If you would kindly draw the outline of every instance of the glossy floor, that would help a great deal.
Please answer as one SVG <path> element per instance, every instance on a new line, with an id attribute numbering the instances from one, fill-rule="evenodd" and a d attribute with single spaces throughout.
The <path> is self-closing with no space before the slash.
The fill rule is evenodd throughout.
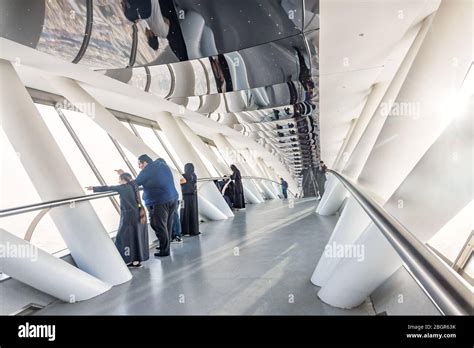
<path id="1" fill-rule="evenodd" d="M 128 283 L 115 287 L 111 291 L 88 301 L 72 304 L 55 302 L 37 313 L 48 315 L 99 315 L 106 314 L 161 315 L 205 314 L 228 315 L 365 315 L 374 313 L 371 303 L 367 302 L 357 308 L 349 310 L 337 309 L 323 303 L 317 297 L 318 288 L 311 284 L 309 279 L 338 218 L 317 216 L 314 212 L 317 201 L 313 199 L 303 199 L 295 202 L 291 209 L 287 201 L 277 200 L 255 205 L 248 205 L 246 209 L 238 212 L 234 218 L 222 221 L 200 224 L 202 234 L 197 237 L 184 238 L 184 244 L 172 244 L 172 256 L 164 259 L 151 258 L 142 268 L 132 270 L 134 278 Z"/>

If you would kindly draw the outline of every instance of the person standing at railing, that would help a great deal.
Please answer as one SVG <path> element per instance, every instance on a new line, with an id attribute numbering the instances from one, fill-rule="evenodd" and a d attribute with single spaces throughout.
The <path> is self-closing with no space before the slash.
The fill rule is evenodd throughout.
<path id="1" fill-rule="evenodd" d="M 282 178 L 281 177 L 281 182 L 282 192 L 284 199 L 287 199 L 288 197 L 288 183 Z"/>
<path id="2" fill-rule="evenodd" d="M 319 167 L 316 168 L 316 181 L 318 188 L 320 199 L 322 198 L 325 191 L 325 184 L 327 179 L 326 177 L 327 167 L 321 159 Z"/>
<path id="3" fill-rule="evenodd" d="M 233 204 L 234 198 L 233 200 L 234 194 L 234 184 L 228 175 L 224 175 L 224 179 L 222 180 L 220 190 L 226 202 L 231 209 L 233 208 Z"/>
<path id="4" fill-rule="evenodd" d="M 233 209 L 237 210 L 245 208 L 245 200 L 241 174 L 239 169 L 233 164 L 230 167 L 232 171 L 232 173 L 230 177 L 234 184 L 233 205 Z"/>
<path id="5" fill-rule="evenodd" d="M 197 186 L 197 177 L 194 171 L 194 165 L 190 163 L 185 164 L 183 178 L 181 181 L 181 186 L 184 205 L 183 212 L 181 218 L 182 235 L 186 235 L 195 236 L 200 234 L 199 229 L 199 214 L 198 209 Z"/>
<path id="6" fill-rule="evenodd" d="M 170 245 L 174 213 L 176 208 L 178 197 L 178 193 L 175 189 L 172 172 L 164 160 L 160 158 L 154 161 L 149 156 L 145 154 L 138 157 L 138 165 L 141 170 L 135 181 L 136 184 L 143 187 L 143 198 L 148 209 L 150 224 L 155 232 L 160 244 L 159 251 L 153 254 L 158 257 L 170 256 Z M 117 170 L 118 174 L 123 173 L 123 170 Z"/>
<path id="7" fill-rule="evenodd" d="M 116 237 L 115 244 L 118 250 L 125 262 L 129 267 L 140 267 L 142 262 L 148 260 L 149 256 L 149 249 L 148 232 L 146 220 L 146 214 L 139 195 L 138 187 L 129 173 L 121 173 L 119 176 L 119 185 L 113 186 L 90 186 L 86 189 L 95 192 L 101 192 L 114 191 L 119 193 L 120 201 L 120 211 L 121 211 L 119 228 Z"/>
<path id="8" fill-rule="evenodd" d="M 178 200 L 175 211 L 173 215 L 172 235 L 171 239 L 171 243 L 173 243 L 178 244 L 183 242 L 182 237 L 182 231 L 181 220 L 180 215 L 181 217 L 182 212 L 180 212 L 182 203 L 182 201 Z"/>

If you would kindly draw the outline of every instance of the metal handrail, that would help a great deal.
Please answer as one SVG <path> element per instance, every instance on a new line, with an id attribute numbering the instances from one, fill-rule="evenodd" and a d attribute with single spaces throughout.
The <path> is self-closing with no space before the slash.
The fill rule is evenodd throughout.
<path id="1" fill-rule="evenodd" d="M 79 196 L 71 197 L 63 199 L 53 200 L 44 202 L 21 206 L 0 210 L 0 218 L 36 211 L 48 208 L 52 208 L 67 205 L 71 205 L 76 203 L 114 196 L 119 194 L 116 192 L 105 192 L 103 193 L 97 193 Z"/>
<path id="2" fill-rule="evenodd" d="M 279 182 L 274 180 L 262 177 L 248 176 L 242 176 L 242 179 L 246 179 L 263 180 L 268 181 L 274 183 L 278 185 L 282 185 Z M 215 177 L 198 178 L 197 181 L 197 182 L 208 181 L 213 181 L 218 180 L 229 179 L 230 175 L 229 176 Z M 287 189 L 288 193 L 290 193 L 293 197 L 297 197 L 296 196 L 291 190 Z"/>
<path id="3" fill-rule="evenodd" d="M 455 273 L 445 265 L 420 241 L 411 233 L 398 221 L 368 195 L 357 188 L 354 183 L 343 175 L 333 170 L 328 170 L 328 172 L 335 176 L 345 187 L 367 214 L 399 255 L 415 278 L 421 285 L 433 302 L 444 315 L 465 315 L 472 314 L 473 298 L 473 294 L 469 289 Z"/>
<path id="4" fill-rule="evenodd" d="M 12 216 L 35 211 L 67 205 L 72 205 L 76 203 L 94 200 L 108 197 L 112 197 L 118 195 L 118 192 L 109 191 L 111 192 L 96 193 L 78 196 L 55 200 L 48 201 L 37 203 L 21 206 L 14 207 L 0 210 L 0 218 Z M 217 180 L 224 179 L 224 177 L 206 177 L 204 178 L 198 178 L 197 180 L 198 182 L 207 181 L 212 181 Z M 241 178 L 261 179 L 269 181 L 276 182 L 276 181 L 270 179 L 257 177 L 248 176 L 244 176 Z"/>

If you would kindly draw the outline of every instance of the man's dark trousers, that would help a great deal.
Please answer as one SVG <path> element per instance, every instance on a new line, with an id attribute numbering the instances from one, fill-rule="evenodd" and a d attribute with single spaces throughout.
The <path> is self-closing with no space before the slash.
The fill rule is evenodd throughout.
<path id="1" fill-rule="evenodd" d="M 172 229 L 173 221 L 173 215 L 176 208 L 177 200 L 173 200 L 171 201 L 149 207 L 150 220 L 150 224 L 154 231 L 159 241 L 160 245 L 160 253 L 163 255 L 169 255 L 170 251 L 170 245 Z"/>

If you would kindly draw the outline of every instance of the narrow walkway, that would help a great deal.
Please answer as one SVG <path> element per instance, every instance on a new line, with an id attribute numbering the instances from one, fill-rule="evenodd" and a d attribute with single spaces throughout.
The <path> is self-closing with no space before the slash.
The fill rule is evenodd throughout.
<path id="1" fill-rule="evenodd" d="M 314 214 L 317 201 L 313 199 L 302 199 L 295 202 L 294 207 L 290 208 L 287 202 L 281 200 L 271 201 L 256 205 L 248 205 L 247 209 L 237 212 L 234 218 L 222 221 L 200 224 L 202 235 L 184 239 L 184 244 L 172 244 L 172 256 L 164 259 L 151 258 L 142 268 L 132 270 L 134 277 L 130 282 L 116 287 L 104 294 L 88 301 L 71 304 L 55 302 L 39 312 L 40 315 L 181 315 L 186 314 L 247 315 L 302 315 L 375 314 L 369 302 L 355 309 L 349 310 L 337 309 L 323 303 L 316 296 L 318 288 L 310 283 L 310 277 L 336 222 L 336 217 L 322 217 Z"/>

